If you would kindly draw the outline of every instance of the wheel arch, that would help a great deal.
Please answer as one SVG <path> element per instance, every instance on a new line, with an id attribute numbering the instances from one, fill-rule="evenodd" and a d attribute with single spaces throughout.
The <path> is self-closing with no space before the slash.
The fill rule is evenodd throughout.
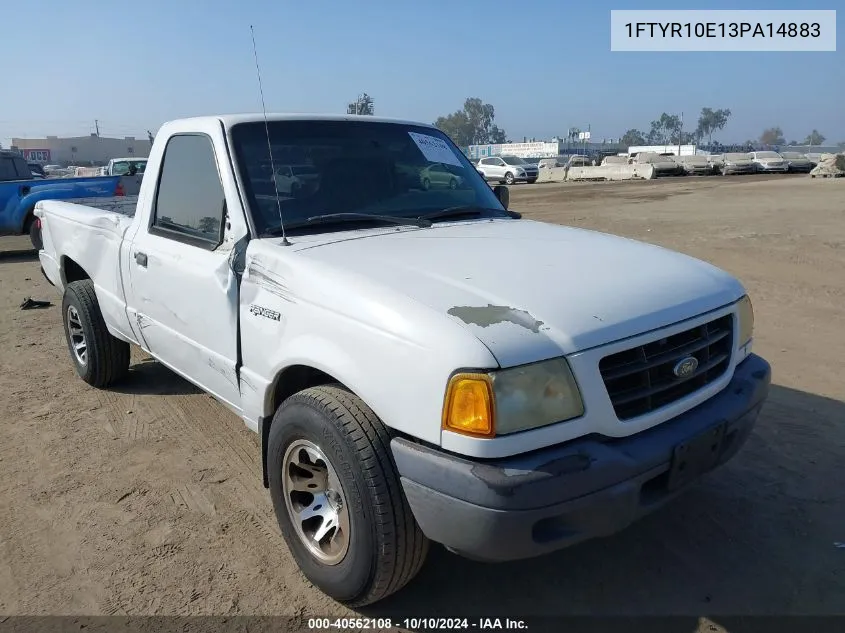
<path id="1" fill-rule="evenodd" d="M 348 386 L 326 371 L 307 364 L 295 364 L 286 367 L 279 371 L 268 390 L 270 395 L 269 414 L 260 418 L 259 425 L 261 440 L 262 475 L 264 487 L 269 488 L 267 457 L 267 448 L 269 435 L 276 409 L 289 397 L 303 390 L 313 387 L 330 384 L 335 384 L 351 391 Z"/>
<path id="2" fill-rule="evenodd" d="M 60 273 L 63 287 L 66 287 L 70 283 L 87 279 L 91 279 L 91 277 L 83 267 L 70 257 L 66 255 L 61 257 L 60 264 Z"/>

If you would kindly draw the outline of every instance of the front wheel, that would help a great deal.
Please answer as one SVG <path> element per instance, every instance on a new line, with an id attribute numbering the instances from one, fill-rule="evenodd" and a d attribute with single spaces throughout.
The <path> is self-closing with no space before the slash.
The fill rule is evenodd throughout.
<path id="1" fill-rule="evenodd" d="M 505 184 L 509 185 L 513 185 L 513 184 L 515 180 L 513 175 L 510 171 L 505 174 Z"/>
<path id="2" fill-rule="evenodd" d="M 427 555 L 428 541 L 416 523 L 402 489 L 389 446 L 390 437 L 386 428 L 362 400 L 339 385 L 308 388 L 287 399 L 276 412 L 269 434 L 267 454 L 270 490 L 276 516 L 285 540 L 304 575 L 327 595 L 350 606 L 360 606 L 376 602 L 399 590 L 418 573 Z"/>

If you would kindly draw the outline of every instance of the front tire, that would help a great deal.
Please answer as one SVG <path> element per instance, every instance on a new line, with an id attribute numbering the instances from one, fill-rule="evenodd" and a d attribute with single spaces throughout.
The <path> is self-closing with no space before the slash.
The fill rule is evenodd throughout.
<path id="1" fill-rule="evenodd" d="M 514 176 L 511 172 L 507 172 L 505 175 L 505 179 L 504 181 L 506 185 L 513 185 L 514 181 L 515 181 Z"/>
<path id="2" fill-rule="evenodd" d="M 376 602 L 399 590 L 417 574 L 425 560 L 429 544 L 416 523 L 403 492 L 389 446 L 390 436 L 386 428 L 362 400 L 339 385 L 309 388 L 290 397 L 277 410 L 269 433 L 267 454 L 270 492 L 280 529 L 303 574 L 325 594 L 350 606 L 362 606 Z"/>
<path id="3" fill-rule="evenodd" d="M 129 344 L 114 337 L 108 331 L 99 306 L 92 280 L 86 279 L 68 284 L 65 289 L 62 304 L 63 323 L 71 359 L 78 374 L 86 383 L 98 388 L 105 388 L 123 378 L 128 373 L 130 358 L 130 348 Z"/>

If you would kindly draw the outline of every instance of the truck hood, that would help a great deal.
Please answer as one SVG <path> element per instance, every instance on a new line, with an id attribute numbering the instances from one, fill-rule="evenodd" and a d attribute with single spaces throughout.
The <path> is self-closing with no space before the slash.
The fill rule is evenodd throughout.
<path id="1" fill-rule="evenodd" d="M 299 254 L 363 277 L 414 299 L 470 330 L 493 354 L 503 367 L 569 354 L 649 331 L 719 308 L 740 298 L 745 291 L 736 279 L 712 265 L 660 247 L 592 231 L 526 220 L 503 219 L 437 224 L 430 228 L 333 234 L 332 238 L 299 245 Z"/>

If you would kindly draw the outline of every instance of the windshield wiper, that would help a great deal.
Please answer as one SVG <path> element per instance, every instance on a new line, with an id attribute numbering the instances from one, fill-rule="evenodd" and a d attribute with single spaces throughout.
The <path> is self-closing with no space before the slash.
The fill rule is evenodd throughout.
<path id="1" fill-rule="evenodd" d="M 467 215 L 478 216 L 490 211 L 495 212 L 499 210 L 488 208 L 480 207 L 472 205 L 460 205 L 446 208 L 419 216 L 418 220 L 426 220 L 430 222 L 433 220 L 452 217 L 467 216 Z"/>
<path id="2" fill-rule="evenodd" d="M 354 212 L 345 212 L 343 213 L 335 213 L 312 216 L 302 221 L 285 225 L 284 230 L 291 230 L 309 226 L 351 223 L 366 221 L 371 221 L 387 223 L 398 225 L 411 225 L 423 228 L 431 226 L 431 221 L 426 219 Z M 283 231 L 282 226 L 277 226 L 264 231 L 268 235 L 280 235 Z"/>

